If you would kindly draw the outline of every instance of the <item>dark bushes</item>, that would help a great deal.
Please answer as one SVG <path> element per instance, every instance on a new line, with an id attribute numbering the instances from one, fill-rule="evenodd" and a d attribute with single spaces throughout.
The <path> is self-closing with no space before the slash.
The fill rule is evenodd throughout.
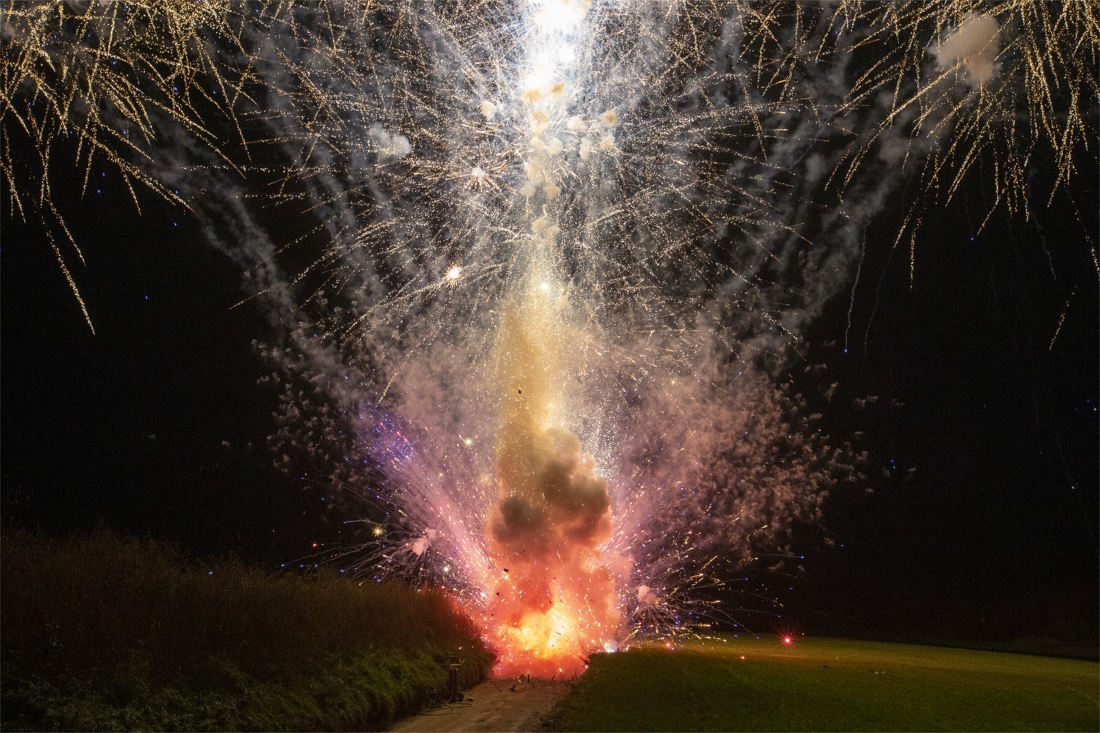
<path id="1" fill-rule="evenodd" d="M 470 619 L 444 593 L 392 584 L 357 583 L 327 572 L 311 576 L 276 574 L 228 561 L 189 568 L 174 551 L 156 543 L 118 537 L 108 532 L 58 541 L 14 530 L 0 537 L 0 647 L 2 651 L 0 725 L 4 728 L 119 729 L 345 729 L 384 726 L 398 716 L 417 711 L 431 694 L 446 684 L 446 657 L 455 652 L 463 657 L 462 680 L 468 687 L 483 678 L 492 660 Z"/>

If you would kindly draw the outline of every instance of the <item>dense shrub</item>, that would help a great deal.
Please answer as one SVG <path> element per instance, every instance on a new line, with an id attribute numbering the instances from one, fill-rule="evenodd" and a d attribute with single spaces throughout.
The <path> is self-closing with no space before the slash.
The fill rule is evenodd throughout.
<path id="1" fill-rule="evenodd" d="M 468 687 L 483 678 L 492 660 L 470 619 L 443 592 L 395 584 L 359 583 L 330 572 L 307 576 L 274 573 L 228 561 L 189 567 L 175 551 L 153 542 L 118 537 L 106 531 L 61 541 L 12 530 L 0 537 L 0 689 L 0 726 L 6 729 L 33 727 L 85 729 L 342 729 L 380 726 L 420 708 L 428 697 L 445 686 L 447 656 L 462 656 L 461 681 Z"/>

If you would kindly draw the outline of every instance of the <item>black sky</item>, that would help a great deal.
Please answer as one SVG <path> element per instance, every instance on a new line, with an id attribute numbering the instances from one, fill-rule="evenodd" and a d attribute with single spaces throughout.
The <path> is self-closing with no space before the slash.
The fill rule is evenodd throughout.
<path id="1" fill-rule="evenodd" d="M 831 432 L 871 452 L 865 483 L 836 491 L 826 505 L 825 525 L 833 546 L 808 540 L 806 570 L 786 600 L 802 623 L 843 630 L 920 631 L 954 637 L 1039 634 L 1095 639 L 1098 608 L 1098 355 L 1100 351 L 1097 272 L 1085 235 L 1097 236 L 1095 163 L 1052 210 L 1037 210 L 1031 221 L 1002 215 L 977 234 L 989 197 L 976 182 L 948 209 L 929 215 L 919 237 L 912 289 L 908 248 L 890 249 L 902 212 L 900 206 L 869 223 L 867 251 L 858 285 L 837 295 L 809 334 L 808 361 L 793 363 L 789 376 L 817 400 L 828 385 L 839 384 L 823 411 Z M 323 502 L 324 489 L 274 471 L 265 439 L 274 429 L 275 392 L 256 381 L 273 367 L 262 362 L 251 342 L 271 336 L 264 316 L 242 298 L 239 267 L 206 244 L 188 213 L 145 195 L 140 217 L 117 174 L 98 172 L 82 201 L 67 187 L 55 187 L 88 261 L 74 270 L 97 331 L 91 335 L 38 224 L 23 224 L 4 208 L 0 240 L 0 405 L 4 527 L 28 526 L 62 534 L 100 525 L 178 543 L 190 555 L 233 553 L 255 563 L 282 563 L 309 553 L 312 542 L 331 542 L 343 518 Z"/>
<path id="2" fill-rule="evenodd" d="M 869 246 L 849 323 L 850 290 L 837 297 L 816 328 L 818 339 L 838 341 L 824 360 L 852 409 L 845 419 L 838 404 L 833 429 L 843 435 L 843 421 L 864 432 L 871 457 L 866 485 L 838 494 L 826 510 L 826 524 L 841 547 L 819 554 L 801 591 L 804 611 L 830 614 L 836 625 L 955 637 L 1052 636 L 1095 644 L 1097 610 L 1098 357 L 1096 269 L 1082 233 L 1097 227 L 1064 199 L 1056 209 L 1036 211 L 1030 222 L 1002 215 L 978 234 L 978 225 L 991 197 L 976 181 L 953 206 L 927 217 L 918 239 L 911 290 L 909 250 Z M 887 214 L 871 225 L 868 240 L 891 241 L 899 216 Z M 1077 191 L 1078 206 L 1095 200 L 1095 166 Z M 855 400 L 878 397 L 864 407 Z M 843 354 L 844 333 L 850 349 Z"/>

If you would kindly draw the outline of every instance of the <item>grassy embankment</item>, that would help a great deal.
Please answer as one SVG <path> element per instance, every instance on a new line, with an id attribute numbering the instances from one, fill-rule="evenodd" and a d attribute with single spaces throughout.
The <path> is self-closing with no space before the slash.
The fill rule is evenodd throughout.
<path id="1" fill-rule="evenodd" d="M 1063 731 L 1100 729 L 1100 667 L 1095 662 L 946 648 L 802 637 L 786 648 L 775 638 L 760 639 L 726 637 L 726 641 L 697 642 L 672 651 L 656 647 L 593 656 L 590 669 L 553 711 L 546 726 L 553 731 L 628 731 L 874 730 Z"/>
<path id="2" fill-rule="evenodd" d="M 462 656 L 461 680 L 466 688 L 485 677 L 492 659 L 469 619 L 442 593 L 414 590 L 395 584 L 359 584 L 325 572 L 311 577 L 272 573 L 230 562 L 188 566 L 175 552 L 158 544 L 103 534 L 58 541 L 12 530 L 0 536 L 0 725 L 3 729 L 152 730 L 326 730 L 381 729 L 400 716 L 417 712 L 432 695 L 446 687 L 448 655 Z"/>

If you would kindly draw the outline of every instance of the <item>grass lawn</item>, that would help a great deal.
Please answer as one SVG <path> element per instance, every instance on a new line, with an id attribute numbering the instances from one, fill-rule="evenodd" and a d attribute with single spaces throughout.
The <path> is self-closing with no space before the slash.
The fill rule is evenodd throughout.
<path id="1" fill-rule="evenodd" d="M 653 645 L 615 654 L 594 654 L 588 671 L 554 710 L 547 722 L 549 729 L 568 731 L 748 731 L 847 730 L 907 731 L 914 730 L 989 731 L 1100 730 L 1100 665 L 1094 662 L 949 648 L 800 637 L 789 648 L 773 638 L 728 638 L 695 642 L 670 650 Z"/>

